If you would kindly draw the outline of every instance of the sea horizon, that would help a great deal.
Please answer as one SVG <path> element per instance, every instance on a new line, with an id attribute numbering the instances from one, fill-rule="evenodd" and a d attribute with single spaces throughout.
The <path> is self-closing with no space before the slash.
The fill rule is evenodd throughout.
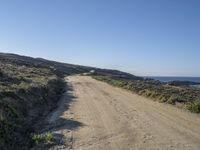
<path id="1" fill-rule="evenodd" d="M 200 77 L 196 77 L 182 76 L 145 76 L 145 78 L 150 78 L 164 82 L 177 81 L 187 81 L 196 82 L 200 83 Z"/>

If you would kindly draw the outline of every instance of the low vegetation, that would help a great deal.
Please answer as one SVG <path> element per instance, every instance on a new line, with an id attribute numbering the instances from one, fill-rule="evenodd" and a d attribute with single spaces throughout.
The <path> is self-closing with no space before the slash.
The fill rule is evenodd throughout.
<path id="1" fill-rule="evenodd" d="M 31 144 L 30 133 L 33 132 L 33 128 L 31 126 L 44 112 L 50 110 L 54 105 L 59 98 L 64 87 L 64 81 L 51 70 L 47 68 L 43 67 L 25 66 L 20 66 L 13 63 L 6 63 L 1 60 L 0 69 L 0 76 L 1 74 L 0 82 L 0 149 L 27 149 Z"/>
<path id="2" fill-rule="evenodd" d="M 120 87 L 131 91 L 135 93 L 152 99 L 157 101 L 174 105 L 177 105 L 187 109 L 192 112 L 199 113 L 200 113 L 200 89 L 186 86 L 175 86 L 163 83 L 159 81 L 147 79 L 148 80 L 143 79 L 137 80 L 124 79 L 124 78 L 109 76 L 104 76 L 96 74 L 91 76 L 98 80 L 106 82 L 114 86 Z"/>
<path id="3" fill-rule="evenodd" d="M 53 136 L 52 133 L 48 132 L 49 133 L 41 134 L 33 134 L 32 139 L 36 144 L 43 143 L 51 142 L 53 140 Z"/>

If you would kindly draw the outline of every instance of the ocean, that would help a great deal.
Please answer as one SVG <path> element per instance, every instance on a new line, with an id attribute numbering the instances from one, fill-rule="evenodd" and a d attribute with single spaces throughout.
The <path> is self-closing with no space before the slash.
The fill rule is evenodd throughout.
<path id="1" fill-rule="evenodd" d="M 196 82 L 200 83 L 200 77 L 164 77 L 158 76 L 160 77 L 150 76 L 152 77 L 148 77 L 150 78 L 164 82 L 177 81 L 187 81 Z"/>

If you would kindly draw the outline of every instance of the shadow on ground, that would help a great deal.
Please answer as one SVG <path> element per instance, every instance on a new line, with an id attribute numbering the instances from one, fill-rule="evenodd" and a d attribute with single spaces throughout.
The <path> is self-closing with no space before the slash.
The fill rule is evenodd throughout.
<path id="1" fill-rule="evenodd" d="M 84 126 L 84 124 L 80 122 L 73 119 L 73 117 L 69 117 L 64 113 L 68 112 L 69 109 L 72 103 L 75 102 L 76 97 L 73 94 L 73 87 L 70 85 L 66 85 L 66 88 L 61 98 L 58 103 L 58 107 L 50 113 L 44 121 L 43 127 L 41 128 L 39 133 L 43 134 L 51 132 L 53 136 L 53 140 L 50 142 L 36 144 L 32 150 L 47 150 L 66 149 L 71 149 L 72 147 L 73 139 L 72 134 L 73 130 L 75 130 L 83 126 Z"/>

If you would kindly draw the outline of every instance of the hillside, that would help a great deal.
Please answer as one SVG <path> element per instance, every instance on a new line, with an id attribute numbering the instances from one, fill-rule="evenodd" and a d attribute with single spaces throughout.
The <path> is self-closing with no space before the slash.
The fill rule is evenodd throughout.
<path id="1" fill-rule="evenodd" d="M 186 108 L 192 112 L 200 113 L 200 89 L 187 86 L 182 86 L 186 83 L 178 82 L 165 83 L 150 79 L 146 79 L 127 73 L 116 70 L 103 69 L 63 63 L 48 60 L 40 58 L 34 58 L 12 54 L 0 53 L 0 136 L 0 149 L 5 150 L 29 149 L 34 143 L 33 135 L 37 132 L 36 128 L 43 118 L 44 118 L 53 110 L 57 108 L 58 102 L 65 91 L 66 85 L 64 78 L 67 76 L 78 74 L 84 74 L 89 75 L 98 80 L 103 81 L 115 86 L 129 90 L 134 93 L 165 103 L 171 104 L 182 108 Z M 191 83 L 185 82 L 189 84 Z"/>
<path id="2" fill-rule="evenodd" d="M 114 70 L 109 70 L 75 65 L 46 60 L 41 58 L 34 58 L 12 54 L 0 53 L 0 136 L 0 149 L 26 149 L 32 145 L 31 136 L 34 132 L 34 124 L 39 120 L 41 116 L 45 115 L 51 110 L 55 108 L 58 101 L 65 87 L 63 78 L 68 75 L 79 74 L 93 70 L 97 71 L 95 73 L 126 78 L 139 78 L 130 74 Z"/>

